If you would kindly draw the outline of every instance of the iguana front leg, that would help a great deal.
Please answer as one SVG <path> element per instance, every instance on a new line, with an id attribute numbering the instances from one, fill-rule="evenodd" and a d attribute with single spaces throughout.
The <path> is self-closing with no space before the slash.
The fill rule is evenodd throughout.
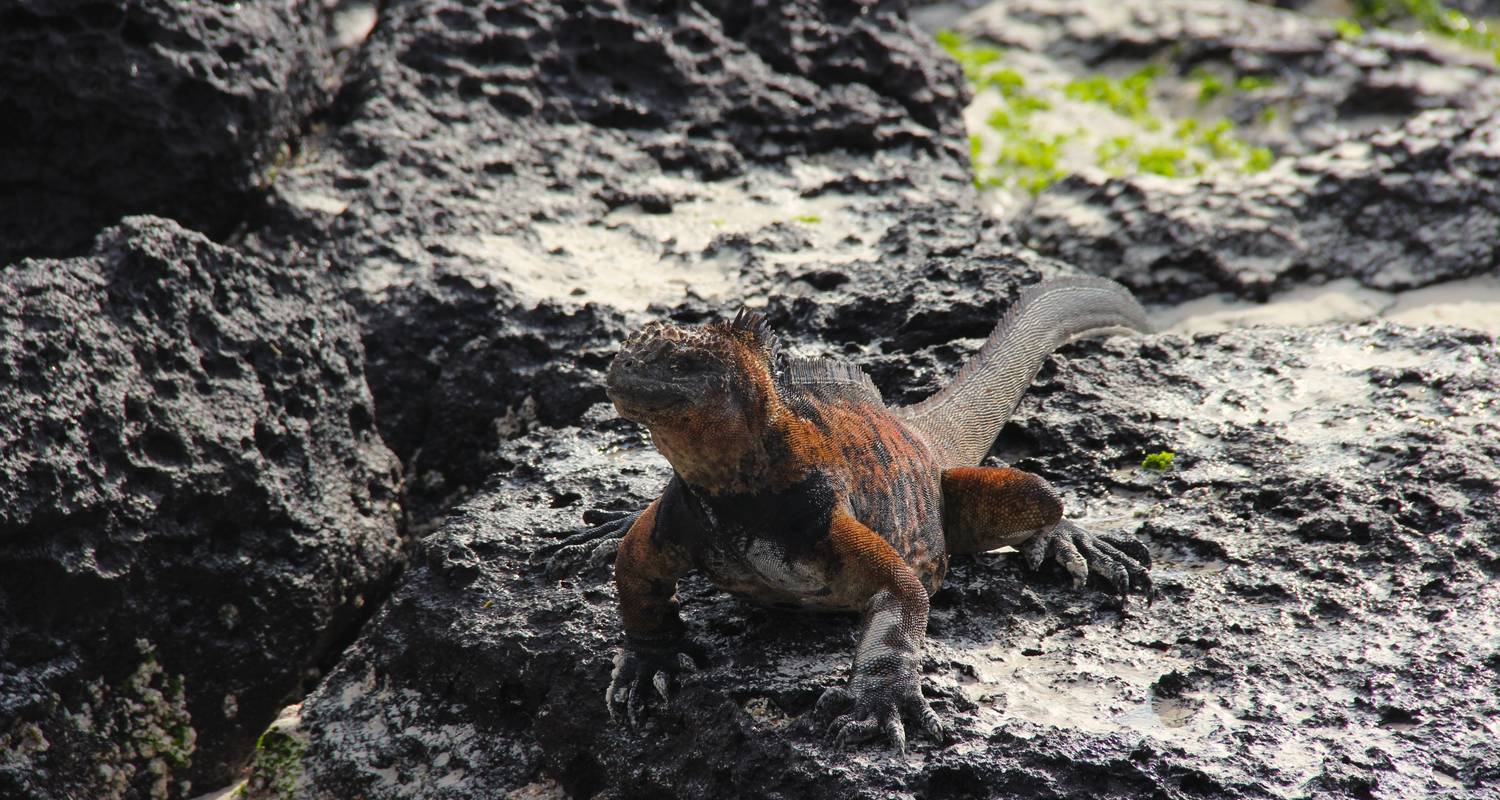
<path id="1" fill-rule="evenodd" d="M 844 511 L 837 511 L 831 521 L 829 542 L 842 571 L 842 578 L 855 582 L 855 591 L 869 592 L 848 690 L 830 689 L 819 702 L 819 707 L 853 702 L 849 711 L 834 721 L 831 731 L 840 747 L 884 733 L 904 755 L 907 744 L 902 712 L 917 719 L 923 730 L 937 741 L 944 738 L 943 726 L 921 693 L 920 652 L 926 628 L 929 605 L 927 591 L 915 573 L 883 538 Z"/>
<path id="2" fill-rule="evenodd" d="M 1100 536 L 1062 518 L 1062 503 L 1050 485 L 1042 477 L 1012 468 L 967 467 L 946 470 L 942 475 L 944 529 L 949 554 L 977 553 L 1003 546 L 1018 546 L 1032 569 L 1039 568 L 1049 555 L 1060 563 L 1072 577 L 1076 586 L 1083 586 L 1091 574 L 1099 577 L 1124 597 L 1133 589 L 1150 594 L 1149 552 L 1136 541 Z"/>
<path id="3" fill-rule="evenodd" d="M 637 516 L 621 542 L 615 562 L 615 578 L 626 642 L 615 658 L 610 684 L 606 692 L 606 705 L 613 719 L 624 708 L 631 725 L 637 724 L 652 687 L 667 702 L 672 675 L 696 669 L 690 652 L 696 650 L 684 637 L 685 628 L 678 613 L 678 601 L 675 595 L 677 581 L 692 568 L 687 559 L 673 547 L 664 544 L 657 531 L 658 515 L 663 500 L 658 499 Z"/>

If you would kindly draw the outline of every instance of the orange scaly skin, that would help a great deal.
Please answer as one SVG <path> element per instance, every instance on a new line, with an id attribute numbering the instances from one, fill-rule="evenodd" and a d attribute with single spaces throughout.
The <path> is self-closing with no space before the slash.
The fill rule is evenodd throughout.
<path id="1" fill-rule="evenodd" d="M 610 370 L 608 392 L 622 416 L 644 423 L 675 472 L 664 493 L 644 511 L 562 543 L 576 547 L 621 536 L 614 567 L 626 640 L 605 698 L 612 714 L 623 707 L 633 723 L 644 709 L 649 684 L 666 699 L 671 675 L 693 668 L 674 596 L 677 578 L 699 570 L 721 588 L 747 599 L 776 606 L 863 612 L 864 618 L 848 690 L 830 688 L 823 701 L 853 706 L 833 724 L 840 745 L 884 734 L 905 752 L 904 713 L 931 737 L 942 740 L 944 727 L 921 694 L 919 661 L 930 596 L 940 585 L 951 554 L 980 552 L 1004 545 L 1021 545 L 1034 565 L 1051 552 L 1076 576 L 1100 575 L 1121 590 L 1150 584 L 1132 546 L 1111 544 L 1063 520 L 1061 503 L 1045 480 L 1017 469 L 953 466 L 954 445 L 884 405 L 864 374 L 844 365 L 783 357 L 761 317 L 743 312 L 735 321 L 688 329 L 654 322 L 628 341 Z"/>

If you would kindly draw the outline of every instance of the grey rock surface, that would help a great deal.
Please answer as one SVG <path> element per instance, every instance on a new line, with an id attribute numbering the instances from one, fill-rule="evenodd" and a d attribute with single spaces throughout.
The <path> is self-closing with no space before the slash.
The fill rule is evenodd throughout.
<path id="1" fill-rule="evenodd" d="M 614 342 L 645 317 L 703 321 L 744 300 L 760 303 L 801 350 L 863 362 L 893 402 L 912 401 L 943 383 L 1022 285 L 1072 268 L 1036 252 L 976 207 L 953 131 L 961 92 L 900 88 L 860 76 L 888 55 L 813 80 L 800 52 L 824 11 L 798 3 L 762 30 L 706 5 L 656 11 L 603 1 L 564 21 L 546 6 L 395 6 L 355 67 L 346 120 L 281 176 L 270 214 L 240 244 L 273 260 L 317 250 L 346 281 L 366 327 L 381 429 L 407 464 L 409 510 L 419 526 L 456 498 L 468 498 L 422 542 L 405 584 L 302 710 L 298 757 L 262 761 L 251 784 L 310 797 L 484 797 L 503 791 L 620 797 L 721 796 L 1332 797 L 1374 790 L 1462 797 L 1492 785 L 1493 746 L 1475 726 L 1492 712 L 1493 651 L 1478 624 L 1432 630 L 1434 614 L 1493 621 L 1494 526 L 1484 522 L 1496 479 L 1485 440 L 1496 424 L 1494 406 L 1460 399 L 1494 384 L 1490 338 L 1379 327 L 1155 339 L 1074 350 L 1048 371 L 996 454 L 1049 476 L 1095 524 L 1149 540 L 1164 590 L 1155 608 L 1118 613 L 1102 597 L 1000 564 L 961 564 L 936 602 L 927 662 L 929 689 L 958 727 L 956 743 L 900 762 L 877 750 L 829 750 L 811 708 L 821 689 L 843 679 L 855 623 L 746 607 L 691 579 L 683 589 L 695 631 L 710 644 L 712 667 L 643 732 L 610 723 L 601 698 L 618 632 L 608 568 L 598 562 L 561 575 L 530 562 L 534 550 L 600 513 L 639 508 L 667 479 L 639 429 L 615 420 L 596 392 Z M 1303 148 L 1375 122 L 1364 114 L 1310 118 Z M 848 46 L 865 55 L 902 23 L 874 12 Z M 1430 358 L 1434 393 L 1412 396 L 1381 369 L 1419 370 Z M 1324 434 L 1344 423 L 1408 461 L 1367 453 Z M 1179 450 L 1182 469 L 1163 478 L 1136 470 L 1145 453 Z M 1379 71 L 1337 67 L 1336 92 L 1353 93 Z M 945 109 L 936 119 L 900 111 L 926 95 Z M 1445 568 L 1453 598 L 1417 589 Z M 1481 87 L 1490 73 L 1460 62 L 1452 73 Z M 936 84 L 954 75 L 936 63 L 910 72 Z M 1432 433 L 1450 406 L 1466 409 L 1450 432 Z M 1451 674 L 1435 665 L 1447 647 L 1465 653 Z M 1437 183 L 1438 163 L 1412 160 L 1411 171 Z M 1203 190 L 1146 183 L 1147 197 Z M 1312 63 L 1291 58 L 1284 67 L 1296 83 Z M 671 290 L 618 278 L 654 274 Z M 776 31 L 780 47 L 765 46 L 752 31 Z M 1210 208 L 1205 227 L 1237 217 Z M 1465 88 L 1430 102 L 1457 106 Z M 1333 384 L 1327 397 L 1294 388 Z M 1393 498 L 1371 505 L 1371 485 Z M 1459 132 L 1431 137 L 1465 146 Z"/>
<path id="2" fill-rule="evenodd" d="M 1176 302 L 1218 292 L 1256 301 L 1299 284 L 1351 277 L 1374 289 L 1398 290 L 1500 271 L 1500 137 L 1500 115 L 1490 112 L 1441 110 L 1425 113 L 1394 129 L 1348 140 L 1329 150 L 1281 164 L 1266 173 L 1184 182 L 1141 176 L 1072 175 L 1042 194 L 1017 224 L 1019 238 L 1037 251 L 1123 282 L 1149 301 Z"/>
<path id="3" fill-rule="evenodd" d="M 101 234 L 91 255 L 65 260 L 24 260 L 9 267 L 0 286 L 0 520 L 0 797 L 186 797 L 232 780 L 250 755 L 258 735 L 288 699 L 299 695 L 388 589 L 403 561 L 394 503 L 399 466 L 376 432 L 356 320 L 317 271 L 274 268 L 158 218 L 133 217 Z"/>
<path id="4" fill-rule="evenodd" d="M 577 529 L 580 511 L 637 508 L 662 487 L 668 470 L 636 428 L 596 405 L 578 427 L 539 431 L 507 442 L 505 456 L 512 464 L 421 544 L 407 583 L 302 711 L 309 743 L 296 784 L 301 797 L 487 797 L 501 790 L 554 786 L 571 796 L 636 797 L 1480 797 L 1496 788 L 1497 650 L 1500 457 L 1494 338 L 1478 334 L 1369 325 L 1339 328 L 1247 331 L 1187 338 L 1165 335 L 1074 348 L 1051 361 L 994 454 L 1050 478 L 1094 528 L 1140 536 L 1153 550 L 1159 598 L 1121 613 L 1100 592 L 1072 590 L 1058 571 L 1029 576 L 1014 557 L 960 560 L 934 601 L 925 662 L 927 688 L 955 733 L 946 748 L 920 742 L 904 762 L 879 749 L 834 750 L 812 708 L 821 690 L 844 679 L 857 622 L 853 618 L 791 614 L 745 605 L 692 578 L 681 590 L 690 633 L 708 645 L 710 666 L 640 730 L 609 720 L 602 698 L 619 629 L 607 567 L 556 575 L 527 560 L 538 545 Z M 1143 453 L 1174 449 L 1174 469 L 1160 474 L 1139 469 Z"/>
<path id="5" fill-rule="evenodd" d="M 310 114 L 330 102 L 336 76 L 335 54 L 328 38 L 328 5 L 320 0 L 252 0 L 194 5 L 188 14 L 183 4 L 158 0 L 124 3 L 71 0 L 10 0 L 0 7 L 0 146 L 0 266 L 26 256 L 58 256 L 84 253 L 96 232 L 127 214 L 153 213 L 173 218 L 187 226 L 219 238 L 244 221 L 268 182 L 275 163 L 286 156 Z"/>

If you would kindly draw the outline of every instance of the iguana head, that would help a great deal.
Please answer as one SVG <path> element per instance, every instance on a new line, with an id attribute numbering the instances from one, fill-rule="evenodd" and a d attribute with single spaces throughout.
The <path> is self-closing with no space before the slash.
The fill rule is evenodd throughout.
<path id="1" fill-rule="evenodd" d="M 684 477 L 709 480 L 709 473 L 734 465 L 758 442 L 778 401 L 771 373 L 776 357 L 776 341 L 763 316 L 743 309 L 733 321 L 688 328 L 665 322 L 651 322 L 625 342 L 607 374 L 606 391 L 621 416 L 647 425 L 657 447 Z"/>

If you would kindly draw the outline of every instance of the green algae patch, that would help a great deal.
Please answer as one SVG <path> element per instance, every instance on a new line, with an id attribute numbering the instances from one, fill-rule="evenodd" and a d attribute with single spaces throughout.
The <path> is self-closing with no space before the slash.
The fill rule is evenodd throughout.
<path id="1" fill-rule="evenodd" d="M 1035 195 L 1066 175 L 1059 165 L 1059 153 L 1069 137 L 1059 134 L 1048 137 L 1037 136 L 1017 139 L 1003 144 L 995 163 L 997 168 L 1013 175 L 1017 183 L 1028 192 Z"/>
<path id="2" fill-rule="evenodd" d="M 303 770 L 303 760 L 308 746 L 306 734 L 301 730 L 300 706 L 292 706 L 283 710 L 279 716 L 257 740 L 246 783 L 236 796 L 256 799 L 292 800 L 299 796 L 298 786 Z"/>
<path id="3" fill-rule="evenodd" d="M 996 47 L 968 42 L 951 30 L 938 33 L 938 43 L 959 63 L 976 94 L 991 92 L 989 102 L 994 106 L 985 117 L 983 129 L 970 134 L 970 153 L 976 187 L 983 189 L 997 188 L 1022 191 L 1034 195 L 1068 174 L 1061 166 L 1063 147 L 1070 138 L 1069 134 L 1044 130 L 1032 124 L 1036 115 L 1053 109 L 1052 102 L 1031 89 L 1021 72 L 1003 64 L 1004 51 Z"/>
<path id="4" fill-rule="evenodd" d="M 938 32 L 935 37 L 937 42 L 959 65 L 970 83 L 978 83 L 984 79 L 987 66 L 999 60 L 1001 56 L 1000 48 L 970 43 L 954 31 L 944 30 Z"/>
<path id="5" fill-rule="evenodd" d="M 1234 84 L 1236 91 L 1248 93 L 1271 87 L 1275 85 L 1275 80 L 1267 76 L 1251 75 L 1242 75 L 1237 78 Z"/>
<path id="6" fill-rule="evenodd" d="M 1145 470 L 1163 472 L 1170 470 L 1173 464 L 1175 453 L 1171 451 L 1160 451 L 1160 452 L 1147 454 L 1141 463 L 1141 468 Z"/>
<path id="7" fill-rule="evenodd" d="M 1332 25 L 1336 33 L 1341 40 L 1354 42 L 1364 36 L 1365 32 L 1364 27 L 1358 22 L 1352 19 L 1346 18 L 1339 18 L 1332 20 Z"/>
<path id="8" fill-rule="evenodd" d="M 1357 28 L 1362 23 L 1380 26 L 1415 25 L 1426 31 L 1475 49 L 1489 52 L 1500 64 L 1500 33 L 1490 27 L 1487 21 L 1474 19 L 1457 10 L 1435 0 L 1353 0 L 1353 20 L 1335 20 L 1334 24 L 1340 35 L 1344 37 L 1344 29 L 1340 27 L 1340 22 L 1351 23 Z"/>
<path id="9" fill-rule="evenodd" d="M 1116 79 L 1103 75 L 1092 75 L 1074 80 L 1064 85 L 1063 91 L 1071 99 L 1105 105 L 1118 114 L 1152 129 L 1160 126 L 1160 121 L 1150 112 L 1151 100 L 1149 92 L 1162 68 L 1151 63 L 1122 78 Z"/>
<path id="10" fill-rule="evenodd" d="M 1206 105 L 1218 98 L 1235 93 L 1251 93 L 1275 86 L 1275 80 L 1267 76 L 1250 74 L 1227 78 L 1205 67 L 1197 67 L 1188 76 L 1197 86 L 1196 98 L 1199 105 Z"/>
<path id="11" fill-rule="evenodd" d="M 1272 77 L 1200 67 L 1186 74 L 1174 71 L 1171 64 L 1145 63 L 1125 73 L 1080 75 L 1056 70 L 1034 74 L 1037 63 L 1026 54 L 968 39 L 952 30 L 937 33 L 937 42 L 959 64 L 975 96 L 965 113 L 974 185 L 994 201 L 1001 213 L 1019 206 L 1071 174 L 1085 168 L 1097 168 L 1116 175 L 1150 174 L 1173 179 L 1185 179 L 1220 172 L 1260 172 L 1276 160 L 1272 150 L 1251 144 L 1228 118 L 1202 120 L 1173 113 L 1178 96 L 1196 96 L 1200 106 L 1225 97 L 1262 91 L 1274 85 Z M 1248 124 L 1271 123 L 1277 112 L 1268 104 Z"/>
<path id="12" fill-rule="evenodd" d="M 1190 168 L 1187 162 L 1187 152 L 1183 147 L 1159 146 L 1149 148 L 1137 154 L 1136 159 L 1139 171 L 1169 177 L 1177 177 L 1187 173 Z"/>

